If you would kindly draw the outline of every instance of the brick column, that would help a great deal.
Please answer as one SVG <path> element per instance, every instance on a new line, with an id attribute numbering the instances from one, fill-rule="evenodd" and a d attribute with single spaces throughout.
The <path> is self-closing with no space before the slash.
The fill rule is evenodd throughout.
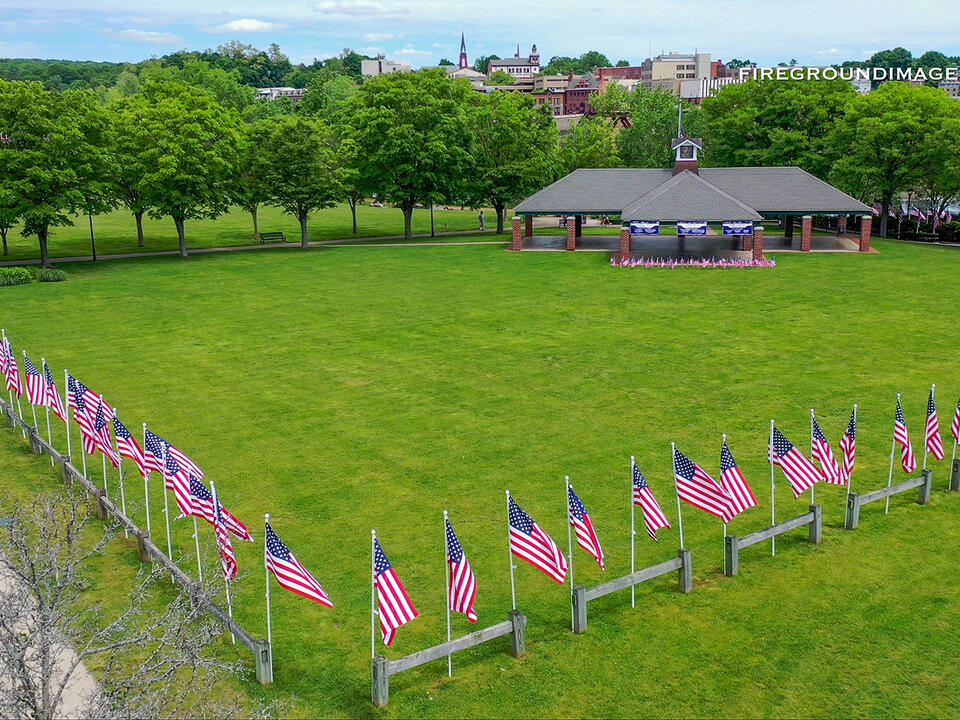
<path id="1" fill-rule="evenodd" d="M 575 215 L 575 222 L 576 238 L 578 239 L 582 236 L 582 232 L 583 216 L 579 215 Z"/>
<path id="2" fill-rule="evenodd" d="M 847 232 L 847 215 L 840 215 L 838 218 L 838 222 L 837 237 L 845 237 Z"/>
<path id="3" fill-rule="evenodd" d="M 806 215 L 802 217 L 801 238 L 801 252 L 809 252 L 811 248 L 812 220 L 812 216 Z"/>
<path id="4" fill-rule="evenodd" d="M 533 228 L 533 216 L 525 216 L 524 221 L 524 236 L 530 237 L 534 235 Z"/>
<path id="5" fill-rule="evenodd" d="M 784 235 L 786 239 L 793 239 L 794 219 L 795 219 L 793 215 L 784 215 Z"/>
<path id="6" fill-rule="evenodd" d="M 509 249 L 515 251 L 521 250 L 522 244 L 522 218 L 518 216 L 513 218 L 512 223 L 512 240 Z"/>
<path id="7" fill-rule="evenodd" d="M 859 252 L 869 252 L 870 250 L 872 223 L 872 217 L 869 215 L 864 215 L 861 219 L 861 226 L 859 248 Z"/>
<path id="8" fill-rule="evenodd" d="M 751 242 L 753 260 L 759 260 L 763 259 L 764 238 L 764 230 L 762 224 L 758 222 L 754 226 L 754 231 Z"/>
<path id="9" fill-rule="evenodd" d="M 577 228 L 579 217 L 575 220 L 574 217 L 568 217 L 566 223 L 566 250 L 575 250 L 576 248 Z"/>
<path id="10" fill-rule="evenodd" d="M 621 225 L 620 234 L 620 259 L 626 259 L 630 257 L 631 253 L 631 237 L 629 224 Z"/>

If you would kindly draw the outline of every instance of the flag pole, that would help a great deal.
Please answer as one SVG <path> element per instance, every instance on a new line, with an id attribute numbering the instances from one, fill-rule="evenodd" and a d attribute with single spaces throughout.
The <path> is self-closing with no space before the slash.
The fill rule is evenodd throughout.
<path id="1" fill-rule="evenodd" d="M 512 609 L 517 610 L 514 573 L 515 567 L 513 563 L 512 546 L 512 542 L 510 538 L 510 533 L 509 529 L 510 525 L 509 513 L 510 491 L 506 490 L 507 507 L 508 515 L 508 558 L 510 570 L 511 591 L 512 603 Z"/>
<path id="2" fill-rule="evenodd" d="M 163 482 L 164 507 L 162 511 L 165 517 L 165 522 L 168 550 L 168 556 L 173 562 L 172 549 L 172 544 L 170 526 L 168 498 L 165 470 L 161 475 Z M 143 422 L 144 436 L 144 445 L 146 445 L 146 439 L 147 424 Z M 164 467 L 166 456 L 166 448 L 164 451 Z M 173 577 L 171 573 L 171 579 L 173 582 Z"/>
<path id="3" fill-rule="evenodd" d="M 448 511 L 444 509 L 443 513 L 444 523 L 444 530 L 443 535 L 444 539 L 445 569 L 445 595 L 446 613 L 447 635 L 447 642 L 449 643 L 451 639 L 451 619 L 449 595 L 450 591 L 449 543 L 447 532 Z M 448 653 L 447 657 L 448 661 L 448 677 L 452 677 L 452 653 Z"/>
<path id="4" fill-rule="evenodd" d="M 232 609 L 232 604 L 230 592 L 230 582 L 225 572 L 224 575 L 228 615 L 231 619 L 233 618 Z M 214 509 L 214 513 L 215 519 L 219 514 L 219 505 L 217 493 L 215 487 L 214 481 L 211 479 L 211 493 L 213 497 Z M 236 645 L 236 638 L 232 631 L 231 632 L 232 644 Z M 218 554 L 220 549 L 219 544 L 219 539 L 217 539 L 218 549 Z"/>
<path id="5" fill-rule="evenodd" d="M 194 530 L 193 537 L 195 541 L 195 545 L 198 567 L 198 578 L 202 586 L 202 568 L 199 544 L 199 536 L 197 519 L 196 515 L 193 515 L 193 520 Z M 216 512 L 216 508 L 214 508 L 214 512 Z"/>
<path id="6" fill-rule="evenodd" d="M 375 621 L 376 613 L 375 604 L 376 582 L 375 580 L 376 576 L 375 554 L 376 532 L 374 528 L 371 531 L 371 660 L 375 659 Z"/>
<path id="7" fill-rule="evenodd" d="M 47 383 L 47 364 L 45 358 L 41 356 L 44 390 L 46 422 L 48 438 L 48 442 L 52 448 L 53 447 L 52 438 L 52 433 L 50 419 L 50 410 L 49 401 L 47 397 L 49 392 L 49 387 Z M 56 463 L 53 455 L 51 455 L 51 466 L 54 467 Z"/>
<path id="8" fill-rule="evenodd" d="M 149 498 L 149 478 L 151 473 L 148 468 L 144 476 L 144 489 L 147 535 L 152 541 L 150 513 Z M 143 427 L 143 437 L 144 449 L 146 445 L 146 425 L 144 422 Z"/>
<path id="9" fill-rule="evenodd" d="M 770 428 L 768 450 L 768 461 L 770 465 L 771 474 L 770 478 L 771 482 L 771 526 L 776 525 L 775 504 L 775 468 L 772 460 L 773 456 L 773 441 L 774 419 L 770 420 Z M 775 556 L 775 536 L 771 536 L 771 556 Z"/>
<path id="10" fill-rule="evenodd" d="M 116 433 L 114 433 L 114 441 L 116 446 L 116 450 L 118 462 L 118 471 L 122 513 L 126 516 L 126 512 L 122 456 L 120 455 L 118 438 L 116 438 Z M 129 537 L 129 531 L 125 525 L 124 530 L 125 537 Z M 114 408 L 114 419 L 116 419 L 118 412 L 116 408 Z"/>
<path id="11" fill-rule="evenodd" d="M 814 454 L 814 425 L 815 419 L 814 410 L 812 407 L 810 410 L 810 416 L 811 422 L 810 426 L 811 448 L 811 460 Z M 810 486 L 810 504 L 813 505 L 814 503 L 814 494 L 815 484 Z"/>
<path id="12" fill-rule="evenodd" d="M 671 459 L 673 470 L 677 503 L 678 517 L 678 526 L 679 532 L 680 550 L 684 549 L 683 534 L 682 521 L 681 504 L 679 494 L 679 490 L 677 482 L 676 473 L 675 443 L 671 441 Z"/>
<path id="13" fill-rule="evenodd" d="M 895 425 L 890 458 L 888 480 L 888 489 L 892 483 L 892 478 L 894 461 L 894 457 L 896 445 L 896 417 L 895 419 Z M 886 499 L 885 508 L 885 515 L 888 514 L 889 508 L 889 494 Z M 899 406 L 901 394 L 897 392 L 897 401 Z"/>
<path id="14" fill-rule="evenodd" d="M 846 495 L 848 500 L 851 491 L 852 479 L 852 467 L 850 474 L 847 478 L 847 491 Z M 857 415 L 857 404 L 854 402 L 853 409 L 854 432 L 856 435 Z"/>
<path id="15" fill-rule="evenodd" d="M 573 631 L 575 619 L 574 617 L 573 598 L 574 574 L 572 547 L 572 526 L 570 520 L 569 487 L 570 489 L 569 476 L 565 476 L 565 492 L 566 514 L 566 522 L 568 530 L 568 549 L 571 604 L 571 631 Z"/>
<path id="16" fill-rule="evenodd" d="M 0 334 L 2 334 L 3 350 L 9 361 L 16 361 L 12 349 L 8 344 L 7 335 L 6 337 L 4 329 L 0 329 Z M 12 388 L 8 388 L 8 392 L 11 408 L 12 408 L 14 400 Z M 20 403 L 20 398 L 18 393 L 17 400 L 18 414 L 22 420 L 22 411 Z M 25 429 L 21 427 L 24 439 L 26 437 L 26 433 Z"/>
<path id="17" fill-rule="evenodd" d="M 924 429 L 924 450 L 922 470 L 927 470 L 927 460 L 928 454 L 927 439 L 926 422 L 925 420 Z M 933 400 L 935 389 L 935 384 L 931 384 L 930 396 Z"/>
<path id="18" fill-rule="evenodd" d="M 104 484 L 104 496 L 109 498 L 108 491 L 108 482 L 107 465 L 107 461 L 106 454 L 102 452 L 103 486 Z"/>
<path id="19" fill-rule="evenodd" d="M 66 418 L 65 422 L 67 438 L 67 454 L 68 458 L 72 463 L 71 432 L 70 423 L 69 421 L 71 417 L 71 409 L 68 401 L 65 414 Z M 65 368 L 64 372 L 65 384 L 65 393 L 69 394 L 69 373 Z"/>
<path id="20" fill-rule="evenodd" d="M 630 540 L 631 558 L 631 576 L 635 571 L 635 505 L 633 497 L 633 476 L 635 464 L 635 456 L 631 456 L 630 481 L 630 502 L 631 534 Z M 635 585 L 631 585 L 631 607 L 635 609 Z"/>
<path id="21" fill-rule="evenodd" d="M 270 571 L 267 562 L 267 544 L 265 540 L 264 545 L 265 590 L 267 617 L 267 637 L 268 649 L 270 660 L 271 675 L 270 680 L 273 680 L 272 636 L 271 611 L 270 586 Z M 264 513 L 265 523 L 265 531 L 264 535 L 266 539 L 266 530 L 270 517 L 269 513 Z"/>
<path id="22" fill-rule="evenodd" d="M 22 393 L 18 392 L 16 399 L 19 417 L 23 420 L 24 419 L 20 397 Z M 15 362 L 15 357 L 13 354 L 12 348 L 10 348 L 9 356 L 11 361 Z M 24 439 L 27 437 L 26 428 L 21 427 Z M 20 384 L 21 390 L 23 385 L 23 377 L 21 374 Z M 24 355 L 26 358 L 26 353 L 24 350 Z"/>
<path id="23" fill-rule="evenodd" d="M 723 522 L 723 571 L 726 575 L 726 558 L 725 543 L 725 539 L 727 535 L 727 523 L 725 519 Z M 726 433 L 722 433 L 722 438 L 723 446 L 726 446 Z M 722 467 L 721 468 L 721 480 L 722 478 Z"/>
<path id="24" fill-rule="evenodd" d="M 31 401 L 30 401 L 32 413 L 34 429 L 37 430 L 38 428 L 38 422 L 36 412 L 36 405 Z M 26 368 L 27 354 L 26 350 L 23 350 L 24 364 L 24 378 L 26 375 Z"/>

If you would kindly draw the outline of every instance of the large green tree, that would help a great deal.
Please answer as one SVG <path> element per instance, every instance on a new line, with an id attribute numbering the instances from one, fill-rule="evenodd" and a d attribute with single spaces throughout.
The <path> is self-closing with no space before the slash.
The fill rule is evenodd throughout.
<path id="1" fill-rule="evenodd" d="M 571 172 L 579 168 L 596 168 L 619 167 L 622 163 L 618 153 L 612 121 L 602 117 L 580 119 L 574 126 L 571 132 L 562 138 L 560 149 L 560 163 L 563 172 Z"/>
<path id="2" fill-rule="evenodd" d="M 96 262 L 97 256 L 94 226 L 94 217 L 114 209 L 120 201 L 116 180 L 119 170 L 117 165 L 110 117 L 105 109 L 99 104 L 93 90 L 74 90 L 65 92 L 62 101 L 70 104 L 78 121 L 80 130 L 86 141 L 86 150 L 75 162 L 81 197 L 73 211 L 86 215 L 89 227 L 92 259 Z"/>
<path id="3" fill-rule="evenodd" d="M 481 100 L 473 112 L 474 160 L 472 193 L 475 199 L 490 203 L 497 213 L 497 233 L 503 233 L 505 211 L 511 204 L 540 189 L 552 181 L 557 165 L 558 135 L 555 123 L 548 106 L 535 107 L 532 98 L 522 93 L 496 91 L 488 96 L 480 96 Z"/>
<path id="4" fill-rule="evenodd" d="M 342 196 L 341 173 L 333 147 L 331 134 L 323 122 L 300 116 L 289 116 L 267 120 L 263 132 L 258 138 L 261 174 L 266 195 L 270 201 L 296 217 L 300 225 L 302 248 L 308 247 L 308 216 L 315 210 L 334 206 Z"/>
<path id="5" fill-rule="evenodd" d="M 237 160 L 234 173 L 228 183 L 228 192 L 233 203 L 251 215 L 253 228 L 253 239 L 259 242 L 259 208 L 269 200 L 265 175 L 268 161 L 262 149 L 265 142 L 270 136 L 272 126 L 278 121 L 274 119 L 265 119 L 256 123 L 246 124 L 243 128 L 243 149 Z"/>
<path id="6" fill-rule="evenodd" d="M 345 102 L 357 92 L 358 86 L 350 77 L 324 69 L 315 74 L 306 89 L 306 93 L 297 106 L 297 112 L 319 118 L 330 124 L 341 110 Z"/>
<path id="7" fill-rule="evenodd" d="M 855 98 L 848 106 L 846 114 L 838 120 L 830 140 L 836 160 L 832 176 L 836 183 L 853 195 L 881 203 L 880 234 L 886 237 L 888 210 L 898 193 L 940 183 L 943 189 L 956 184 L 950 180 L 951 169 L 957 169 L 960 149 L 960 104 L 941 90 L 923 86 L 913 86 L 899 82 L 887 82 L 872 92 Z"/>
<path id="8" fill-rule="evenodd" d="M 412 237 L 412 215 L 417 203 L 463 196 L 469 164 L 471 142 L 468 109 L 475 96 L 469 83 L 462 80 L 450 80 L 443 70 L 424 70 L 411 73 L 394 73 L 369 79 L 346 104 L 343 116 L 348 125 L 347 132 L 361 158 L 359 185 L 381 199 L 398 204 L 403 213 L 405 237 Z"/>

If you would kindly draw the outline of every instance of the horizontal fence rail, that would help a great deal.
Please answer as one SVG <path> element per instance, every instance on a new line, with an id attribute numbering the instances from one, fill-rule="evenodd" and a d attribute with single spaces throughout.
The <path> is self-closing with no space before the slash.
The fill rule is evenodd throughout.
<path id="1" fill-rule="evenodd" d="M 727 535 L 724 540 L 725 563 L 724 574 L 729 577 L 735 577 L 739 572 L 739 553 L 740 549 L 752 546 L 795 529 L 805 526 L 809 526 L 809 540 L 811 544 L 819 545 L 822 540 L 822 507 L 818 505 L 811 505 L 808 512 L 804 514 L 752 533 L 741 538 L 735 535 Z"/>
<path id="2" fill-rule="evenodd" d="M 381 655 L 373 659 L 372 668 L 372 703 L 378 707 L 385 706 L 389 700 L 389 680 L 390 676 L 413 668 L 506 635 L 511 635 L 511 655 L 517 659 L 525 655 L 525 628 L 527 620 L 521 611 L 514 610 L 509 613 L 508 620 L 432 647 L 404 656 L 395 660 L 389 660 Z"/>
<path id="3" fill-rule="evenodd" d="M 587 605 L 589 601 L 608 595 L 614 592 L 632 587 L 645 581 L 659 577 L 674 571 L 678 571 L 678 592 L 689 593 L 692 589 L 692 564 L 690 549 L 681 549 L 676 558 L 645 568 L 590 588 L 580 585 L 574 586 L 571 598 L 573 609 L 573 633 L 583 633 L 587 627 Z"/>
<path id="4" fill-rule="evenodd" d="M 908 491 L 915 488 L 919 488 L 917 504 L 924 505 L 929 503 L 932 489 L 932 469 L 921 470 L 920 476 L 902 481 L 889 486 L 864 493 L 850 493 L 847 500 L 845 521 L 844 525 L 845 529 L 855 529 L 859 524 L 860 509 L 863 505 Z"/>
<path id="5" fill-rule="evenodd" d="M 250 650 L 254 657 L 257 681 L 267 685 L 272 679 L 271 655 L 267 641 L 254 637 L 215 602 L 203 592 L 200 583 L 191 579 L 152 540 L 147 533 L 126 516 L 119 507 L 108 498 L 103 488 L 97 487 L 74 466 L 68 456 L 60 453 L 40 434 L 38 428 L 27 423 L 16 411 L 13 405 L 0 399 L 0 410 L 4 415 L 8 426 L 20 426 L 27 434 L 32 452 L 38 454 L 47 453 L 61 466 L 63 482 L 67 487 L 78 482 L 94 500 L 98 519 L 106 520 L 111 516 L 137 539 L 140 562 L 156 561 L 164 567 L 175 581 L 186 590 L 195 605 L 203 608 Z"/>

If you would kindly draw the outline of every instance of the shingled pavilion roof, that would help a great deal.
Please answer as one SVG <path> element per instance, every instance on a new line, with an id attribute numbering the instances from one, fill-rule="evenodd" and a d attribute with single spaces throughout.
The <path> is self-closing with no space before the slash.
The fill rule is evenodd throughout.
<path id="1" fill-rule="evenodd" d="M 621 211 L 623 221 L 641 220 L 682 221 L 692 219 L 718 222 L 731 220 L 738 221 L 762 221 L 762 216 L 749 206 L 688 170 L 684 170 L 631 203 Z"/>

